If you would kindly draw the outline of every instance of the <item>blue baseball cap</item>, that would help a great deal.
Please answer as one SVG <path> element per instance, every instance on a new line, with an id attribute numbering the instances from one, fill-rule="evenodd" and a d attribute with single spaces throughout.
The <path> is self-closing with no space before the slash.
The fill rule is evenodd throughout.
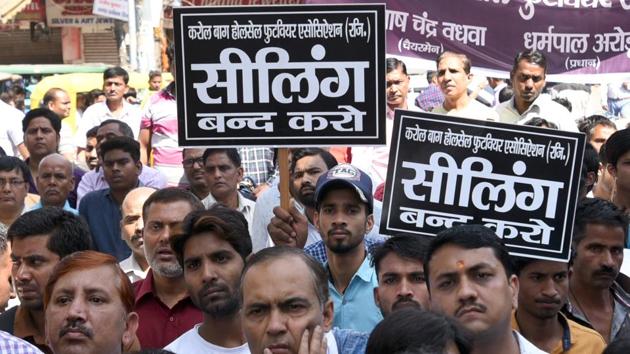
<path id="1" fill-rule="evenodd" d="M 318 208 L 322 198 L 327 190 L 334 186 L 345 186 L 350 187 L 355 190 L 361 201 L 367 204 L 370 212 L 373 210 L 372 182 L 370 177 L 363 171 L 350 164 L 340 164 L 335 166 L 319 177 L 316 185 L 315 196 L 316 204 Z"/>

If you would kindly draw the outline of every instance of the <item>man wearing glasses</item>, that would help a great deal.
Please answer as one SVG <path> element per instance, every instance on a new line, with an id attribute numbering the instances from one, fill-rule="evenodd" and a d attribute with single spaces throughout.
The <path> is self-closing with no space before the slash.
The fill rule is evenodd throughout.
<path id="1" fill-rule="evenodd" d="M 182 152 L 182 162 L 185 176 L 188 182 L 189 189 L 195 196 L 201 200 L 205 199 L 209 194 L 209 188 L 205 177 L 204 162 L 203 155 L 205 150 L 198 148 L 185 148 Z"/>
<path id="2" fill-rule="evenodd" d="M 4 156 L 0 158 L 0 228 L 6 229 L 22 214 L 25 209 L 25 201 L 28 194 L 28 187 L 25 181 L 30 177 L 30 172 L 26 164 L 17 157 Z"/>

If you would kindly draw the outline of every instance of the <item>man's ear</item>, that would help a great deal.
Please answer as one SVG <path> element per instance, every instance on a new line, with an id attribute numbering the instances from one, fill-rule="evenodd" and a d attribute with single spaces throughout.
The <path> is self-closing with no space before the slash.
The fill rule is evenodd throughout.
<path id="1" fill-rule="evenodd" d="M 323 309 L 323 320 L 322 327 L 325 333 L 326 332 L 331 331 L 334 318 L 334 306 L 333 301 L 330 299 L 324 304 Z"/>
<path id="2" fill-rule="evenodd" d="M 125 325 L 125 329 L 123 333 L 122 340 L 122 346 L 125 351 L 129 350 L 134 344 L 137 340 L 136 333 L 139 323 L 139 317 L 136 312 L 132 312 L 126 315 Z"/>
<path id="3" fill-rule="evenodd" d="M 375 302 L 375 303 L 377 306 L 377 307 L 381 308 L 381 302 L 378 290 L 379 289 L 378 287 L 374 287 L 373 290 L 373 294 Z"/>
<path id="4" fill-rule="evenodd" d="M 606 166 L 606 168 L 608 172 L 612 177 L 616 178 L 616 166 L 610 163 L 609 162 Z"/>
<path id="5" fill-rule="evenodd" d="M 374 225 L 374 221 L 373 214 L 371 214 L 367 216 L 366 225 L 366 234 L 370 232 L 372 229 Z"/>
<path id="6" fill-rule="evenodd" d="M 508 284 L 510 288 L 512 293 L 511 295 L 512 301 L 512 306 L 515 310 L 518 306 L 518 300 L 519 284 L 518 277 L 514 274 L 510 276 L 508 280 Z"/>

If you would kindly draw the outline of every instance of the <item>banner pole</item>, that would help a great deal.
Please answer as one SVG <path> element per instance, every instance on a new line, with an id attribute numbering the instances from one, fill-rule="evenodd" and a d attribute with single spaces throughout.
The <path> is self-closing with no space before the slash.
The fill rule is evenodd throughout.
<path id="1" fill-rule="evenodd" d="M 288 148 L 278 148 L 279 157 L 278 157 L 280 176 L 279 186 L 280 196 L 280 207 L 288 211 L 289 209 L 290 199 L 289 180 L 290 182 L 289 169 L 289 163 Z"/>

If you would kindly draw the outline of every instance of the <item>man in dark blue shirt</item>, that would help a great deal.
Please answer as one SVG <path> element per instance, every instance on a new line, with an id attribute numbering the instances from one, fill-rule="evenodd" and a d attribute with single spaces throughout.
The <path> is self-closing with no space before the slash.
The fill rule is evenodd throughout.
<path id="1" fill-rule="evenodd" d="M 105 179 L 111 188 L 90 192 L 83 198 L 80 205 L 79 212 L 88 222 L 96 250 L 113 255 L 120 261 L 128 257 L 131 251 L 121 237 L 120 228 L 121 214 L 120 207 L 127 193 L 139 185 L 139 176 L 141 171 L 140 154 L 140 147 L 138 142 L 128 137 L 114 137 L 102 143 L 99 150 Z"/>

